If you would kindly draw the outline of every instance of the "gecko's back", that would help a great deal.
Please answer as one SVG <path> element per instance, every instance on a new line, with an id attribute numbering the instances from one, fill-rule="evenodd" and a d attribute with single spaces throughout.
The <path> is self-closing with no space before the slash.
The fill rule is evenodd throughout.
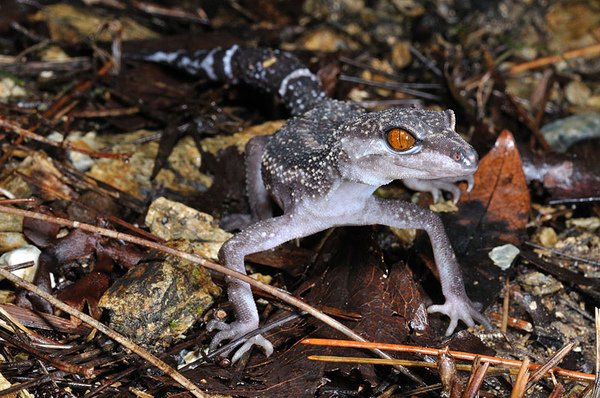
<path id="1" fill-rule="evenodd" d="M 266 188 L 279 203 L 284 208 L 303 197 L 313 197 L 325 194 L 334 182 L 340 176 L 337 167 L 341 149 L 338 131 L 338 127 L 344 122 L 363 113 L 362 109 L 350 103 L 328 99 L 315 108 L 290 120 L 286 125 L 270 138 L 266 146 L 262 160 L 262 176 Z"/>

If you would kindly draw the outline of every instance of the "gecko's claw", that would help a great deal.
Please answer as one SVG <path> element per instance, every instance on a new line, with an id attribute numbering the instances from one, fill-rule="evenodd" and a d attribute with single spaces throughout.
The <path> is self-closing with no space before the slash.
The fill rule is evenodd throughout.
<path id="1" fill-rule="evenodd" d="M 213 338 L 209 346 L 210 352 L 216 349 L 223 340 L 235 340 L 256 329 L 257 325 L 249 323 L 234 322 L 230 324 L 217 320 L 211 320 L 207 325 L 207 331 L 220 330 Z M 267 357 L 273 353 L 273 348 L 272 343 L 261 335 L 257 335 L 250 338 L 239 348 L 235 352 L 232 358 L 232 363 L 236 362 L 248 351 L 255 345 L 261 348 Z M 226 351 L 224 355 L 228 355 L 236 348 L 232 346 L 232 350 Z"/>
<path id="2" fill-rule="evenodd" d="M 471 192 L 474 186 L 474 175 L 472 174 L 468 176 L 464 179 L 468 183 L 466 191 L 468 192 Z"/>
<path id="3" fill-rule="evenodd" d="M 475 325 L 475 322 L 482 324 L 487 329 L 493 328 L 487 318 L 479 312 L 468 298 L 452 297 L 447 299 L 443 305 L 433 305 L 427 308 L 428 313 L 442 313 L 450 318 L 450 323 L 444 335 L 449 336 L 454 332 L 459 320 L 471 327 Z"/>

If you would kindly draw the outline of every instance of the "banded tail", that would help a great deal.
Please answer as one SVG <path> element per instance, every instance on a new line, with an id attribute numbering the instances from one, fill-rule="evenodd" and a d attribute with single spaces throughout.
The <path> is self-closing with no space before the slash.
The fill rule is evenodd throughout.
<path id="1" fill-rule="evenodd" d="M 293 55 L 287 52 L 265 48 L 245 48 L 235 45 L 227 49 L 218 48 L 210 50 L 164 52 L 160 51 L 149 54 L 132 54 L 128 58 L 139 59 L 169 65 L 187 72 L 193 75 L 200 75 L 215 81 L 227 81 L 235 83 L 240 81 L 268 92 L 275 93 L 279 96 L 294 115 L 299 115 L 315 107 L 326 98 L 318 77 L 314 74 Z"/>

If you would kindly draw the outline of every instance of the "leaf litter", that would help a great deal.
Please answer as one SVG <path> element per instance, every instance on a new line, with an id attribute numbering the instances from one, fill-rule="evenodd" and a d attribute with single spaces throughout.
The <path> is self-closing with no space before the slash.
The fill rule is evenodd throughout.
<path id="1" fill-rule="evenodd" d="M 229 236 L 217 224 L 231 228 L 248 212 L 245 196 L 242 146 L 250 134 L 267 134 L 289 115 L 274 99 L 246 88 L 216 85 L 149 64 L 127 61 L 115 68 L 107 56 L 122 44 L 141 49 L 201 48 L 239 44 L 272 46 L 294 51 L 325 79 L 330 95 L 376 108 L 394 104 L 454 108 L 458 115 L 459 129 L 479 151 L 481 159 L 473 190 L 462 194 L 457 211 L 442 215 L 462 266 L 469 294 L 493 320 L 508 316 L 510 326 L 528 322 L 533 329 L 511 327 L 502 335 L 477 329 L 461 331 L 448 341 L 442 339 L 444 318 L 425 315 L 424 308 L 441 297 L 426 236 L 411 237 L 379 227 L 338 229 L 247 258 L 251 273 L 302 296 L 307 302 L 335 315 L 368 340 L 436 347 L 447 345 L 471 352 L 543 362 L 557 349 L 578 343 L 563 359 L 562 367 L 593 373 L 595 325 L 589 308 L 598 305 L 599 228 L 598 137 L 591 126 L 597 124 L 600 87 L 594 77 L 598 67 L 594 33 L 600 28 L 591 3 L 572 0 L 547 4 L 506 1 L 475 6 L 444 1 L 424 6 L 410 2 L 263 2 L 227 2 L 190 10 L 188 4 L 153 9 L 140 2 L 123 11 L 108 1 L 86 7 L 58 4 L 37 9 L 20 2 L 0 17 L 0 60 L 1 84 L 0 117 L 44 137 L 60 136 L 91 149 L 84 160 L 74 160 L 75 148 L 31 140 L 3 122 L 0 188 L 18 198 L 36 198 L 36 211 L 162 240 L 213 259 L 220 244 Z M 209 340 L 203 324 L 214 312 L 231 309 L 213 281 L 223 287 L 223 278 L 190 265 L 169 265 L 165 256 L 97 235 L 44 222 L 7 217 L 0 232 L 0 247 L 3 253 L 31 243 L 42 251 L 34 283 L 47 292 L 105 322 L 172 361 L 186 351 L 201 350 Z M 403 393 L 440 380 L 436 370 L 413 369 L 413 380 L 389 367 L 316 363 L 306 358 L 313 354 L 361 356 L 358 350 L 314 347 L 296 344 L 304 337 L 340 337 L 311 318 L 300 318 L 268 332 L 277 349 L 272 359 L 255 353 L 240 366 L 226 369 L 210 362 L 185 372 L 209 394 L 224 393 L 239 396 L 364 396 Z M 117 346 L 101 350 L 109 341 L 57 312 L 47 301 L 19 288 L 1 304 L 17 321 L 65 346 L 55 352 L 66 362 L 86 362 L 94 352 L 101 375 L 85 382 L 27 359 L 17 366 L 14 358 L 7 358 L 1 373 L 12 383 L 30 382 L 29 391 L 84 396 L 87 390 L 105 394 L 132 394 L 135 388 L 159 397 L 182 389 L 139 364 Z M 544 378 L 528 391 L 528 396 L 584 396 L 585 383 L 564 379 L 555 385 Z M 487 373 L 479 393 L 507 397 L 516 381 L 505 373 Z M 263 294 L 258 301 L 266 324 L 284 318 L 294 310 Z M 494 265 L 488 254 L 509 243 L 520 251 L 504 271 Z M 379 193 L 431 205 L 429 194 L 415 194 L 394 183 Z M 441 371 L 445 391 L 463 392 L 468 374 Z M 98 156 L 108 152 L 127 154 L 123 159 Z M 5 345 L 12 356 L 21 353 L 18 346 Z M 117 378 L 121 381 L 103 391 L 101 385 Z M 102 314 L 99 301 L 114 308 Z M 245 27 L 232 36 L 230 26 Z M 193 297 L 203 291 L 202 306 Z"/>

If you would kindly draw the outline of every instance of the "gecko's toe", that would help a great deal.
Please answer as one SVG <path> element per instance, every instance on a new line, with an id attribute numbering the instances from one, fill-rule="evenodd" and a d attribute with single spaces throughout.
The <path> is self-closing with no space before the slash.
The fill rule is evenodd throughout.
<path id="1" fill-rule="evenodd" d="M 481 324 L 487 329 L 491 328 L 491 325 L 485 316 L 479 313 L 473 304 L 467 299 L 453 298 L 455 299 L 449 299 L 442 305 L 433 305 L 428 308 L 428 313 L 442 313 L 450 318 L 450 323 L 446 331 L 446 336 L 452 335 L 459 321 L 461 321 L 470 327 L 475 325 L 476 321 Z"/>
<path id="2" fill-rule="evenodd" d="M 449 192 L 452 198 L 454 204 L 456 204 L 460 198 L 462 193 L 460 189 L 456 184 L 448 182 L 442 181 L 437 181 L 438 188 L 440 191 L 444 191 Z"/>
<path id="3" fill-rule="evenodd" d="M 226 340 L 237 340 L 257 328 L 257 326 L 253 323 L 248 323 L 234 322 L 229 324 L 225 322 L 216 320 L 211 320 L 207 325 L 207 331 L 220 330 L 213 338 L 209 346 L 210 351 L 214 351 L 220 344 L 222 342 Z M 270 341 L 265 338 L 261 335 L 257 335 L 249 338 L 240 348 L 236 350 L 232 358 L 232 363 L 236 362 L 254 345 L 255 345 L 261 348 L 267 357 L 273 353 L 273 347 Z M 236 347 L 232 345 L 231 349 L 224 353 L 225 356 L 229 355 Z"/>
<path id="4" fill-rule="evenodd" d="M 206 327 L 207 331 L 211 332 L 215 330 L 223 331 L 231 329 L 231 325 L 223 321 L 222 321 L 214 319 L 208 322 Z"/>
<path id="5" fill-rule="evenodd" d="M 273 353 L 273 347 L 272 343 L 261 335 L 258 335 L 251 338 L 247 341 L 238 349 L 236 351 L 232 358 L 232 363 L 236 363 L 253 345 L 260 347 L 264 353 L 267 358 Z"/>

